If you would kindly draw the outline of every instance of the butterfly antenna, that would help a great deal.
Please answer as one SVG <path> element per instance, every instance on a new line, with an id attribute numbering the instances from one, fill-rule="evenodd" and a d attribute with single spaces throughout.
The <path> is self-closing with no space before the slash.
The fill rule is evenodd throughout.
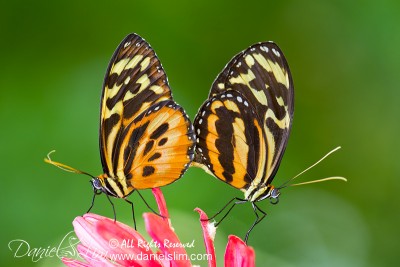
<path id="1" fill-rule="evenodd" d="M 347 182 L 347 179 L 343 177 L 337 176 L 332 176 L 334 177 L 329 177 L 316 180 L 315 180 L 304 182 L 288 185 L 291 186 L 295 186 L 309 184 L 321 182 L 332 180 L 341 180 Z"/>
<path id="2" fill-rule="evenodd" d="M 294 186 L 308 184 L 322 182 L 332 180 L 338 180 L 347 181 L 347 179 L 343 177 L 339 177 L 339 176 L 325 178 L 316 180 L 310 181 L 294 184 L 288 184 L 292 181 L 303 174 L 317 165 L 329 156 L 341 148 L 340 146 L 339 146 L 329 152 L 324 156 L 316 162 L 298 174 L 292 178 L 287 181 L 279 187 L 277 188 L 280 189 L 290 186 Z"/>
<path id="3" fill-rule="evenodd" d="M 66 165 L 58 162 L 53 161 L 50 157 L 51 154 L 55 152 L 55 150 L 51 150 L 47 155 L 47 158 L 44 159 L 45 162 L 55 166 L 59 168 L 64 171 L 80 174 L 83 174 L 89 176 L 93 178 L 95 178 L 94 176 L 86 172 L 81 171 Z"/>

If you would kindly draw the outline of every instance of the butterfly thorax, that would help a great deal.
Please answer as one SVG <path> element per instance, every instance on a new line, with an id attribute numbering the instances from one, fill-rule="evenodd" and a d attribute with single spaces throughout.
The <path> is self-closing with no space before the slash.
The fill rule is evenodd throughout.
<path id="1" fill-rule="evenodd" d="M 104 193 L 111 196 L 121 198 L 123 198 L 127 196 L 131 193 L 132 193 L 134 189 L 126 184 L 126 179 L 118 179 L 118 177 L 111 177 L 107 174 L 104 173 L 96 177 L 91 180 L 92 185 L 95 190 L 99 190 Z"/>
<path id="2" fill-rule="evenodd" d="M 272 203 L 276 203 L 278 202 L 280 193 L 278 188 L 274 187 L 275 186 L 268 184 L 270 185 L 256 185 L 258 186 L 250 185 L 250 186 L 245 192 L 245 199 L 251 202 L 256 202 L 269 198 L 271 199 Z"/>

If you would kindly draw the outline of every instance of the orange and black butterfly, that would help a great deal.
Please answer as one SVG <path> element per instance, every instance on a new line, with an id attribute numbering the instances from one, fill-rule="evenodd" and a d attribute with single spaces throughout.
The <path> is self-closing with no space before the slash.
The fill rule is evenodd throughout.
<path id="1" fill-rule="evenodd" d="M 227 204 L 236 200 L 236 204 L 248 202 L 252 203 L 257 219 L 250 230 L 267 215 L 254 203 L 267 198 L 273 199 L 277 201 L 280 193 L 271 183 L 277 171 L 284 153 L 292 124 L 294 108 L 294 87 L 288 64 L 282 52 L 277 45 L 271 42 L 265 42 L 253 45 L 236 55 L 225 67 L 213 83 L 208 99 L 200 108 L 194 122 L 196 134 L 196 153 L 193 165 L 203 168 L 217 178 L 230 185 L 244 192 L 244 199 L 235 198 Z M 262 217 L 258 216 L 258 211 L 262 213 Z"/>
<path id="2" fill-rule="evenodd" d="M 194 121 L 196 137 L 195 159 L 192 164 L 203 169 L 207 172 L 226 183 L 244 192 L 244 198 L 234 198 L 215 215 L 211 219 L 220 213 L 233 202 L 227 213 L 222 218 L 217 225 L 224 219 L 236 204 L 251 202 L 256 218 L 245 238 L 246 243 L 251 230 L 267 215 L 255 203 L 269 198 L 274 205 L 278 202 L 281 188 L 288 187 L 288 183 L 318 163 L 323 159 L 338 149 L 333 150 L 315 164 L 279 187 L 275 187 L 271 184 L 279 168 L 288 140 L 293 120 L 294 106 L 294 86 L 288 64 L 280 48 L 273 42 L 256 43 L 235 56 L 225 67 L 213 83 L 208 99 L 200 108 Z M 290 185 L 290 186 L 332 180 L 347 180 L 342 177 L 331 177 L 322 179 Z"/>
<path id="3" fill-rule="evenodd" d="M 95 193 L 93 198 L 92 205 L 97 194 L 105 193 L 106 195 L 124 199 L 130 203 L 126 198 L 135 190 L 159 187 L 167 185 L 179 179 L 188 168 L 194 156 L 194 145 L 195 137 L 192 125 L 186 113 L 173 99 L 167 77 L 161 64 L 154 51 L 146 41 L 136 34 L 130 34 L 119 45 L 110 61 L 105 77 L 101 101 L 100 128 L 100 156 L 104 173 L 96 177 L 92 177 L 91 182 Z M 50 163 L 66 170 L 91 176 L 90 174 L 72 168 L 63 164 L 46 159 L 46 162 Z"/>

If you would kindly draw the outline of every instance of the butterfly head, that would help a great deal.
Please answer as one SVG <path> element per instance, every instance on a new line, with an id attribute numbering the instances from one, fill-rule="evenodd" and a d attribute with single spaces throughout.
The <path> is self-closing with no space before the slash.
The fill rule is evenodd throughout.
<path id="1" fill-rule="evenodd" d="M 117 197 L 121 197 L 125 196 L 121 190 L 118 190 L 118 186 L 117 186 L 115 181 L 106 174 L 103 174 L 96 177 L 93 177 L 90 182 L 91 182 L 95 194 L 99 194 L 104 193 L 110 196 Z"/>
<path id="2" fill-rule="evenodd" d="M 93 189 L 96 194 L 106 193 L 104 185 L 104 180 L 99 178 L 100 177 L 95 177 L 90 180 L 90 181 L 92 185 Z"/>
<path id="3" fill-rule="evenodd" d="M 279 202 L 280 190 L 272 185 L 264 185 L 262 186 L 256 187 L 252 189 L 246 191 L 245 196 L 245 198 L 251 202 L 258 202 L 266 199 L 270 199 L 271 204 L 276 204 Z"/>
<path id="4" fill-rule="evenodd" d="M 270 192 L 270 198 L 269 196 L 271 204 L 277 204 L 279 201 L 280 191 L 279 189 L 274 187 Z"/>
<path id="5" fill-rule="evenodd" d="M 277 204 L 279 201 L 280 192 L 279 188 L 277 188 L 271 185 L 267 185 L 269 186 L 266 186 L 266 190 L 264 192 L 256 201 L 260 201 L 269 198 L 271 203 L 272 204 Z"/>

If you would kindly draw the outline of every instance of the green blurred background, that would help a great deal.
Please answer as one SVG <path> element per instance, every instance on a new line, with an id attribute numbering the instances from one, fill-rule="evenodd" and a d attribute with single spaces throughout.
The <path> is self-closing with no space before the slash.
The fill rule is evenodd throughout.
<path id="1" fill-rule="evenodd" d="M 398 163 L 399 131 L 400 9 L 398 1 L 276 1 L 116 1 L 2 1 L 0 10 L 1 62 L 0 93 L 1 147 L 1 181 L 0 260 L 3 266 L 61 266 L 60 260 L 53 257 L 33 262 L 32 257 L 15 258 L 8 245 L 11 240 L 24 239 L 32 248 L 57 246 L 65 235 L 73 229 L 71 222 L 75 217 L 83 214 L 90 205 L 92 190 L 87 177 L 63 172 L 44 163 L 43 159 L 50 150 L 56 149 L 53 159 L 97 175 L 101 173 L 98 146 L 99 104 L 104 74 L 112 53 L 122 39 L 130 32 L 136 32 L 150 42 L 160 58 L 167 73 L 175 98 L 193 118 L 204 100 L 215 77 L 232 56 L 255 42 L 273 40 L 282 48 L 290 65 L 295 85 L 295 118 L 289 143 L 274 184 L 279 185 L 307 167 L 336 146 L 341 145 L 343 149 L 303 176 L 302 181 L 337 175 L 346 176 L 350 182 L 330 182 L 286 189 L 282 192 L 280 204 L 273 206 L 267 201 L 259 204 L 269 215 L 252 233 L 249 244 L 256 250 L 257 266 L 398 266 L 400 214 L 399 210 L 400 168 Z M 242 197 L 242 193 L 209 176 L 199 169 L 191 168 L 181 180 L 163 189 L 169 206 L 173 224 L 183 242 L 195 241 L 195 248 L 188 252 L 204 252 L 198 216 L 192 209 L 199 206 L 211 216 L 234 196 Z M 216 242 L 218 262 L 221 267 L 228 234 L 244 235 L 254 218 L 250 205 L 240 205 L 217 230 Z M 130 207 L 123 200 L 115 201 L 118 219 L 131 225 Z M 112 218 L 112 209 L 103 195 L 98 200 L 93 211 Z M 136 203 L 137 214 L 148 211 L 135 193 L 130 199 Z M 150 191 L 144 191 L 145 198 L 155 207 Z M 138 214 L 139 230 L 144 233 L 142 220 Z M 205 267 L 206 262 L 193 262 Z"/>

